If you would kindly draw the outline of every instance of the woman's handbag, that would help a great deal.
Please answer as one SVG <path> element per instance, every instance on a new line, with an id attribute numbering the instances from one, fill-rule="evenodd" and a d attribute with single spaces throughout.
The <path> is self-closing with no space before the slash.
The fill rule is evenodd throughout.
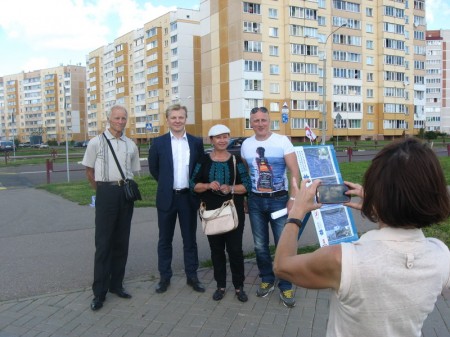
<path id="1" fill-rule="evenodd" d="M 143 200 L 142 199 L 141 194 L 139 190 L 138 185 L 134 180 L 130 179 L 126 179 L 124 174 L 119 163 L 116 155 L 111 143 L 104 133 L 103 134 L 107 142 L 112 153 L 123 180 L 123 187 L 126 200 L 131 201 Z"/>
<path id="2" fill-rule="evenodd" d="M 225 201 L 220 208 L 211 210 L 206 210 L 206 205 L 203 201 L 200 206 L 199 213 L 202 223 L 203 232 L 207 235 L 215 235 L 225 233 L 233 230 L 238 227 L 238 218 L 234 202 L 234 194 L 232 199 Z M 233 154 L 234 177 L 233 186 L 235 185 L 236 177 L 236 159 Z"/>
<path id="3" fill-rule="evenodd" d="M 231 199 L 224 202 L 220 208 L 212 210 L 206 210 L 206 206 L 204 202 L 201 203 L 199 213 L 202 221 L 202 225 L 203 231 L 206 235 L 215 235 L 225 233 L 233 230 L 237 228 L 238 224 L 238 218 L 236 210 L 233 199 Z"/>

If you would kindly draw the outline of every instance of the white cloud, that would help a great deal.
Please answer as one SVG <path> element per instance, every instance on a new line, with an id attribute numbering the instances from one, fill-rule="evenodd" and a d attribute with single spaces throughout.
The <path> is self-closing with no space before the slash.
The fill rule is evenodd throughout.
<path id="1" fill-rule="evenodd" d="M 102 46 L 112 42 L 118 37 L 135 29 L 142 28 L 144 24 L 176 8 L 174 7 L 155 6 L 151 2 L 142 0 L 18 0 L 3 2 L 0 12 L 0 44 L 7 45 L 10 52 L 29 56 L 26 61 L 22 60 L 22 65 L 16 66 L 17 70 L 12 70 L 12 63 L 8 60 L 8 67 L 4 64 L 6 57 L 0 56 L 0 66 L 5 69 L 0 68 L 0 75 L 55 66 L 72 61 L 84 63 L 84 57 L 90 52 Z M 53 61 L 58 56 L 58 62 Z"/>

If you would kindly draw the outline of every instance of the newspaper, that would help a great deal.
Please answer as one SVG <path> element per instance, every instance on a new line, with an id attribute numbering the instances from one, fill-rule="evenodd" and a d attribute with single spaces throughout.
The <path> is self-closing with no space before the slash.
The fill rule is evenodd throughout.
<path id="1" fill-rule="evenodd" d="M 358 236 L 351 210 L 347 207 L 340 204 L 323 205 L 320 209 L 312 211 L 310 215 L 313 219 L 315 226 L 320 246 L 324 246 L 357 240 Z M 306 179 L 310 178 L 311 180 L 320 179 L 323 184 L 336 184 L 343 183 L 343 181 L 338 164 L 335 151 L 332 145 L 321 145 L 319 146 L 301 146 L 295 147 L 295 151 L 297 158 L 302 179 Z"/>

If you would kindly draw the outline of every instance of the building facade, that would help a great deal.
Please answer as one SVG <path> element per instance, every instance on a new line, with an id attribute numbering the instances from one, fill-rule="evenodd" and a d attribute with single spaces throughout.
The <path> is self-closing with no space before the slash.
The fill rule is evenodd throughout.
<path id="1" fill-rule="evenodd" d="M 426 38 L 425 1 L 391 0 L 312 0 L 308 1 L 278 0 L 229 1 L 201 0 L 199 10 L 177 9 L 147 23 L 142 27 L 117 38 L 111 43 L 87 54 L 86 67 L 64 67 L 6 76 L 0 80 L 0 137 L 10 137 L 13 133 L 23 142 L 32 134 L 45 132 L 45 139 L 65 140 L 68 131 L 67 139 L 80 140 L 93 137 L 105 129 L 107 121 L 106 113 L 113 104 L 122 104 L 128 109 L 129 119 L 126 134 L 140 144 L 168 131 L 164 112 L 170 104 L 180 103 L 188 107 L 187 131 L 207 140 L 208 128 L 219 122 L 229 126 L 233 137 L 253 135 L 249 122 L 250 109 L 264 105 L 270 112 L 272 130 L 289 136 L 296 141 L 305 141 L 305 125 L 309 126 L 318 137 L 353 140 L 366 139 L 387 139 L 418 134 L 421 129 L 442 128 L 434 117 L 425 118 L 426 88 L 426 68 Z M 441 122 L 448 116 L 444 106 L 438 113 Z"/>
<path id="2" fill-rule="evenodd" d="M 106 113 L 113 104 L 122 104 L 128 109 L 129 119 L 126 131 L 127 135 L 138 143 L 144 143 L 155 137 L 168 131 L 165 116 L 165 109 L 172 104 L 179 103 L 186 106 L 188 110 L 187 130 L 194 134 L 201 134 L 202 121 L 201 108 L 199 14 L 199 10 L 178 9 L 149 22 L 141 28 L 128 33 L 118 38 L 112 43 L 89 53 L 87 64 L 87 85 L 88 133 L 91 138 L 106 128 Z"/>
<path id="3" fill-rule="evenodd" d="M 9 140 L 16 139 L 20 142 L 29 142 L 33 136 L 37 136 L 42 142 L 53 141 L 59 143 L 67 141 L 79 141 L 87 139 L 86 126 L 86 67 L 70 65 L 9 75 L 0 78 L 0 139 Z"/>
<path id="4" fill-rule="evenodd" d="M 425 110 L 426 114 L 426 131 L 435 131 L 450 134 L 450 52 L 449 48 L 450 36 L 450 30 L 431 30 L 426 32 L 427 51 L 426 62 L 426 70 L 427 74 L 426 79 L 426 106 Z"/>
<path id="5" fill-rule="evenodd" d="M 318 136 L 324 131 L 326 139 L 339 136 L 348 139 L 390 139 L 406 134 L 417 134 L 425 123 L 425 2 L 401 0 L 346 1 L 330 0 L 295 1 L 289 0 L 273 1 L 269 0 L 235 1 L 203 0 L 200 7 L 201 14 L 203 133 L 218 120 L 224 121 L 231 129 L 233 135 L 251 135 L 249 116 L 251 108 L 263 105 L 270 110 L 272 129 L 290 136 L 294 139 L 305 140 L 305 125 L 308 124 Z"/>

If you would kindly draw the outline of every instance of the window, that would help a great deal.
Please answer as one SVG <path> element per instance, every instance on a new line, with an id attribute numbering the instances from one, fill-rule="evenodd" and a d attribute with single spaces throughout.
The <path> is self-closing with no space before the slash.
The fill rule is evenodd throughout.
<path id="1" fill-rule="evenodd" d="M 243 5 L 243 11 L 244 13 L 255 14 L 261 14 L 261 5 L 259 4 L 244 2 Z"/>
<path id="2" fill-rule="evenodd" d="M 366 48 L 368 49 L 372 49 L 374 48 L 374 44 L 372 40 L 367 40 L 366 43 Z"/>
<path id="3" fill-rule="evenodd" d="M 367 130 L 374 130 L 374 122 L 372 121 L 368 121 L 367 124 Z"/>
<path id="4" fill-rule="evenodd" d="M 326 17 L 322 16 L 318 16 L 318 25 L 321 26 L 325 26 L 326 24 Z"/>
<path id="5" fill-rule="evenodd" d="M 279 56 L 279 48 L 280 47 L 276 46 L 271 45 L 270 47 L 269 45 L 269 52 L 270 56 Z"/>
<path id="6" fill-rule="evenodd" d="M 317 82 L 299 81 L 291 81 L 290 84 L 290 88 L 291 92 L 317 92 Z"/>
<path id="7" fill-rule="evenodd" d="M 277 112 L 279 111 L 279 103 L 277 102 L 270 102 L 270 111 Z"/>
<path id="8" fill-rule="evenodd" d="M 273 75 L 279 75 L 280 71 L 279 69 L 279 65 L 277 64 L 271 64 L 270 67 L 270 74 Z"/>
<path id="9" fill-rule="evenodd" d="M 370 56 L 367 56 L 366 59 L 366 64 L 369 65 L 374 65 L 374 57 Z"/>
<path id="10" fill-rule="evenodd" d="M 367 108 L 367 113 L 369 114 L 373 114 L 374 112 L 374 106 L 372 105 L 368 105 Z"/>
<path id="11" fill-rule="evenodd" d="M 279 83 L 270 83 L 270 93 L 275 94 L 279 94 L 280 92 L 280 87 Z"/>
<path id="12" fill-rule="evenodd" d="M 318 74 L 318 65 L 313 63 L 292 62 L 291 62 L 290 67 L 291 73 L 295 73 L 314 74 Z"/>
<path id="13" fill-rule="evenodd" d="M 271 130 L 279 130 L 280 128 L 279 123 L 280 125 L 279 120 L 271 120 Z"/>
<path id="14" fill-rule="evenodd" d="M 275 19 L 278 18 L 278 10 L 273 8 L 269 8 L 269 18 Z"/>
<path id="15" fill-rule="evenodd" d="M 369 98 L 373 98 L 374 93 L 373 89 L 367 89 L 367 97 Z"/>
<path id="16" fill-rule="evenodd" d="M 260 23 L 247 21 L 244 21 L 243 24 L 243 31 L 245 32 L 260 33 Z"/>
<path id="17" fill-rule="evenodd" d="M 366 16 L 368 17 L 372 17 L 373 15 L 373 9 L 369 7 L 367 7 L 366 10 Z"/>
<path id="18" fill-rule="evenodd" d="M 272 37 L 278 37 L 278 28 L 274 27 L 269 27 L 269 36 Z"/>
<path id="19" fill-rule="evenodd" d="M 261 81 L 262 80 L 247 80 L 247 78 L 244 82 L 245 89 L 243 90 L 252 91 L 258 91 L 262 90 Z"/>
<path id="20" fill-rule="evenodd" d="M 373 25 L 371 24 L 366 24 L 366 32 L 369 33 L 373 33 Z"/>
<path id="21" fill-rule="evenodd" d="M 244 63 L 244 71 L 255 72 L 261 72 L 262 68 L 262 63 L 261 61 L 245 60 Z"/>
<path id="22" fill-rule="evenodd" d="M 262 48 L 262 42 L 258 41 L 244 41 L 244 51 L 249 52 L 256 52 L 260 53 Z"/>
<path id="23" fill-rule="evenodd" d="M 318 54 L 318 46 L 309 45 L 301 44 L 297 44 L 291 43 L 291 54 L 296 55 L 308 55 L 317 56 Z"/>

